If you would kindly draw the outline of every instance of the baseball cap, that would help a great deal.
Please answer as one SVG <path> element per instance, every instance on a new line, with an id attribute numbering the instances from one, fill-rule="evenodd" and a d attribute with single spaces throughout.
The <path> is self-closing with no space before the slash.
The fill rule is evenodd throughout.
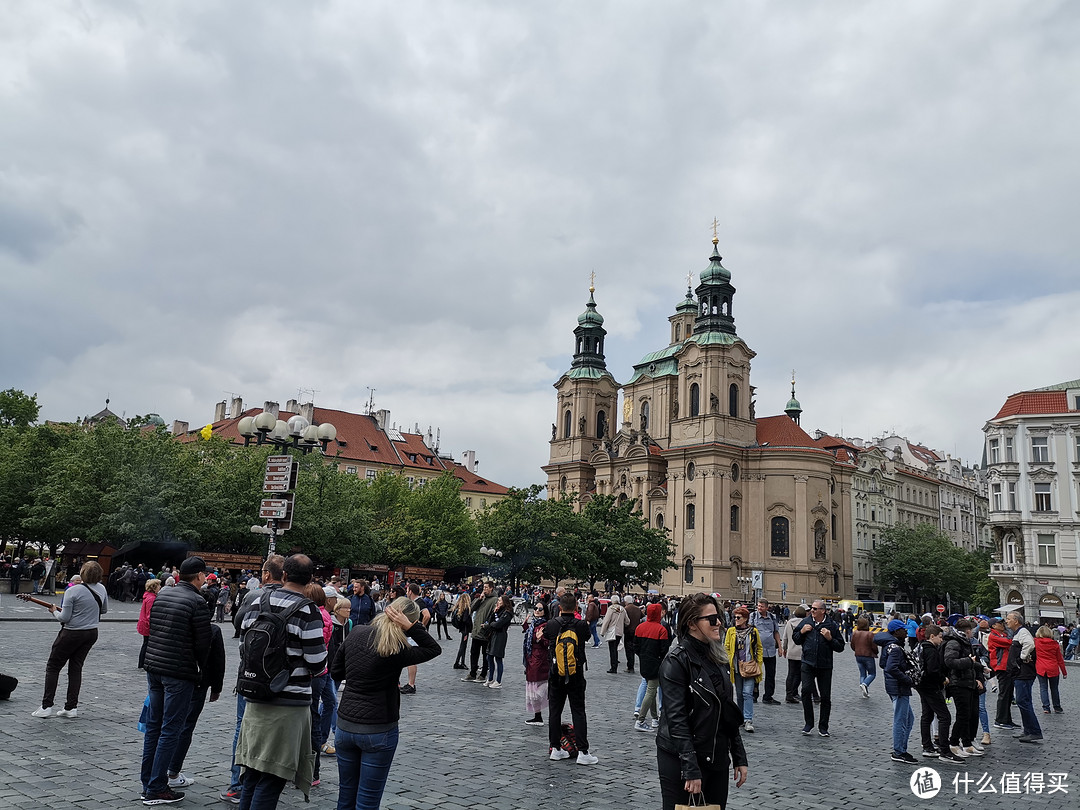
<path id="1" fill-rule="evenodd" d="M 340 598 L 340 592 L 334 587 L 330 585 L 324 586 L 324 595 L 329 598 Z"/>
<path id="2" fill-rule="evenodd" d="M 179 572 L 182 576 L 186 576 L 194 574 L 202 573 L 206 571 L 206 565 L 203 559 L 198 556 L 192 556 L 184 560 L 180 567 Z"/>
<path id="3" fill-rule="evenodd" d="M 905 622 L 899 619 L 894 619 L 889 622 L 887 629 L 889 633 L 893 633 L 898 630 L 904 630 L 906 634 L 906 626 Z"/>

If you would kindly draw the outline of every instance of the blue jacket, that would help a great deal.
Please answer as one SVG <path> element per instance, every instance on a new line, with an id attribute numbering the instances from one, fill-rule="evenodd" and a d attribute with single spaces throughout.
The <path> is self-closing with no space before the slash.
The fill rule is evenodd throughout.
<path id="1" fill-rule="evenodd" d="M 906 628 L 909 639 L 917 638 L 917 634 L 920 624 L 913 618 L 909 618 L 906 623 Z"/>
<path id="2" fill-rule="evenodd" d="M 792 635 L 792 640 L 798 645 L 802 647 L 802 665 L 824 669 L 831 669 L 833 665 L 833 652 L 842 652 L 845 647 L 843 635 L 837 623 L 829 619 L 825 619 L 819 624 L 815 625 L 813 618 L 808 616 L 796 627 Z M 828 629 L 832 638 L 827 640 L 821 635 L 821 629 Z M 808 624 L 812 629 L 804 634 L 801 629 Z"/>
<path id="3" fill-rule="evenodd" d="M 903 697 L 912 695 L 912 682 L 906 671 L 912 667 L 903 647 L 891 633 L 881 632 L 874 636 L 874 642 L 882 648 L 879 658 L 879 665 L 884 674 L 885 688 L 890 697 Z"/>
<path id="4" fill-rule="evenodd" d="M 350 619 L 355 627 L 369 624 L 374 617 L 375 613 L 375 603 L 371 596 L 365 592 L 362 596 L 354 593 L 349 597 L 351 606 L 350 615 Z"/>

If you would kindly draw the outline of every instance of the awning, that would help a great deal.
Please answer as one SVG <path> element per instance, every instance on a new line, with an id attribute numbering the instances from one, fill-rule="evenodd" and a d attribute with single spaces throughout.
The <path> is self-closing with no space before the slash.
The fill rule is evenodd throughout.
<path id="1" fill-rule="evenodd" d="M 1040 617 L 1051 618 L 1058 618 L 1063 619 L 1065 618 L 1065 614 L 1063 610 L 1055 608 L 1045 608 L 1039 607 L 1039 613 Z"/>
<path id="2" fill-rule="evenodd" d="M 1025 605 L 1007 604 L 998 607 L 993 610 L 994 613 L 1006 614 L 1011 611 L 1025 612 Z"/>

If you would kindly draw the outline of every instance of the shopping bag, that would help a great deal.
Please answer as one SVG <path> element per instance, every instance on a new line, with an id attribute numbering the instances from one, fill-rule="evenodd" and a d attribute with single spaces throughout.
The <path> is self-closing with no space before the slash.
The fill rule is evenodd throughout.
<path id="1" fill-rule="evenodd" d="M 706 804 L 702 793 L 689 794 L 689 804 L 675 804 L 675 810 L 722 810 L 722 806 L 717 804 Z"/>
<path id="2" fill-rule="evenodd" d="M 148 693 L 144 700 L 144 701 L 137 727 L 140 732 L 145 733 L 147 729 L 146 724 L 148 717 L 150 702 L 150 697 Z"/>

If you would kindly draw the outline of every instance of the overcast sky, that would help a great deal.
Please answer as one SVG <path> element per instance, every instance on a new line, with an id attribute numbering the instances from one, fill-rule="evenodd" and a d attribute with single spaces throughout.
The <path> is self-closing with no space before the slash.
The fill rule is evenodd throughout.
<path id="1" fill-rule="evenodd" d="M 890 430 L 978 463 L 983 426 L 1010 393 L 1080 377 L 1078 244 L 1080 4 L 1064 2 L 546 2 L 132 2 L 9 3 L 0 35 L 0 385 L 38 393 L 43 419 L 69 419 L 98 411 L 109 394 L 114 411 L 207 423 L 215 402 L 236 393 L 255 404 L 314 388 L 317 405 L 361 411 L 369 392 L 399 425 L 441 428 L 444 451 L 477 450 L 481 473 L 512 486 L 542 481 L 555 407 L 553 384 L 568 367 L 592 270 L 607 329 L 608 367 L 621 383 L 641 356 L 668 344 L 668 315 L 709 260 L 712 218 L 720 220 L 720 249 L 737 290 L 733 308 L 738 332 L 753 349 L 758 416 L 782 412 L 795 367 L 805 427 L 867 438 Z"/>

